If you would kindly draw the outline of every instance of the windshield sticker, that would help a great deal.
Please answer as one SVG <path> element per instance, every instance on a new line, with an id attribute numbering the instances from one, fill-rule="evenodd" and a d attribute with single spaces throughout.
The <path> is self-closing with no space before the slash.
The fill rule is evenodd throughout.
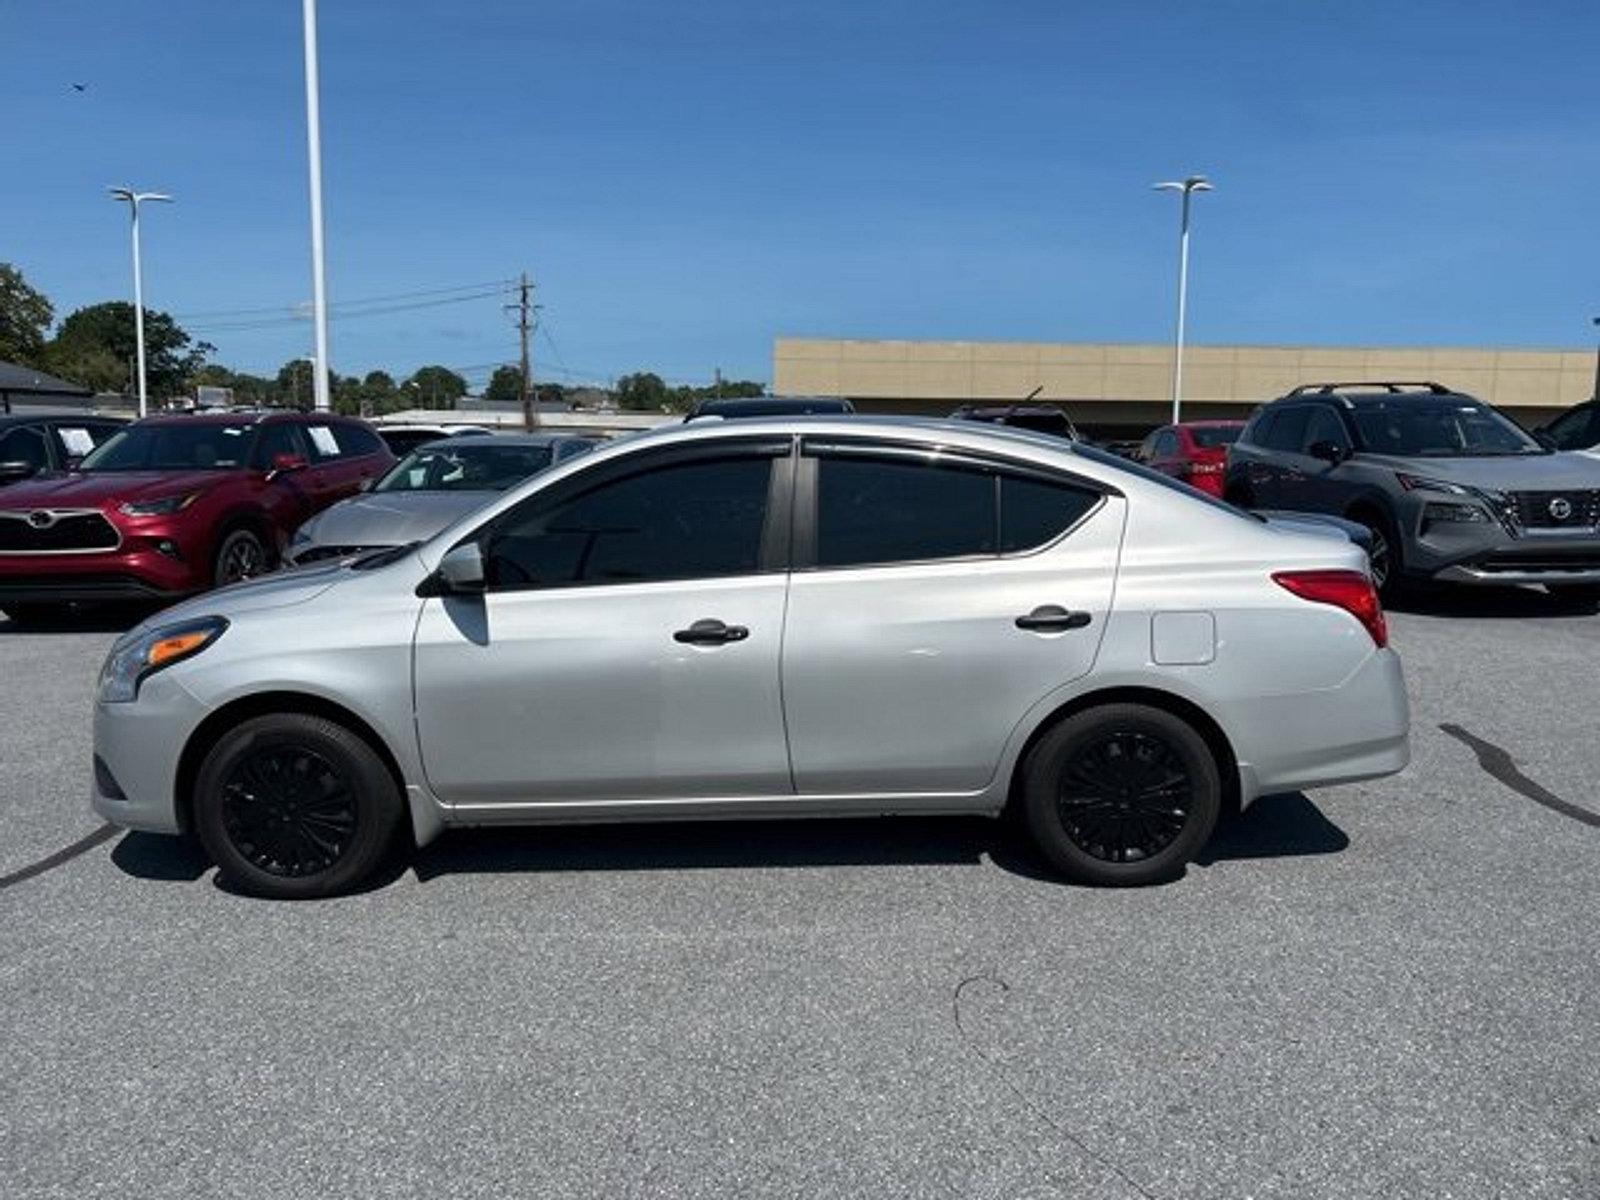
<path id="1" fill-rule="evenodd" d="M 336 457 L 338 453 L 338 447 L 332 429 L 326 426 L 309 426 L 309 433 L 314 446 L 320 455 L 327 457 Z"/>

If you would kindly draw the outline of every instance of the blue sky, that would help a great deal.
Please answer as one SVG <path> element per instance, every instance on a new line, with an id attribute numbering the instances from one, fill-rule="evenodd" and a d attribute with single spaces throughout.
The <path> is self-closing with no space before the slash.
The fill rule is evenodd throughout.
<path id="1" fill-rule="evenodd" d="M 1146 341 L 1170 336 L 1176 214 L 1152 180 L 1208 172 L 1219 190 L 1197 201 L 1190 325 L 1195 342 L 1587 346 L 1600 298 L 1600 128 L 1594 98 L 1600 5 L 1588 2 L 1034 2 L 630 0 L 321 0 L 330 295 L 336 303 L 535 274 L 548 325 L 535 350 L 551 378 L 602 377 L 642 368 L 690 382 L 725 374 L 769 379 L 774 335 Z M 65 311 L 128 293 L 127 222 L 101 189 L 121 182 L 178 196 L 146 221 L 147 303 L 183 316 L 234 367 L 267 370 L 309 349 L 308 322 L 226 329 L 252 320 L 202 314 L 290 307 L 309 296 L 300 13 L 296 0 L 0 0 L 0 44 L 7 46 L 0 249 Z M 333 367 L 345 373 L 437 362 L 476 369 L 515 357 L 514 333 L 494 296 L 463 303 L 334 321 Z"/>

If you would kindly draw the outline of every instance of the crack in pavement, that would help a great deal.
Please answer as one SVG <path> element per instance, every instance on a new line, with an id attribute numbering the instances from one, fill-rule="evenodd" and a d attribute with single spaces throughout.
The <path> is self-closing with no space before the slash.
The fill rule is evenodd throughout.
<path id="1" fill-rule="evenodd" d="M 0 878 L 0 891 L 44 873 L 67 862 L 122 832 L 118 826 L 107 823 L 70 845 L 38 861 Z"/>
<path id="2" fill-rule="evenodd" d="M 1524 774 L 1517 765 L 1509 752 L 1454 723 L 1441 723 L 1438 729 L 1472 749 L 1484 771 L 1512 790 L 1556 812 L 1593 827 L 1600 827 L 1600 815 L 1564 800 Z"/>
<path id="3" fill-rule="evenodd" d="M 1157 1200 L 1156 1196 L 1132 1177 L 1116 1163 L 1091 1147 L 1082 1136 L 1063 1125 L 1012 1080 L 1009 1074 L 984 1050 L 967 1030 L 963 1022 L 961 1007 L 962 994 L 971 984 L 984 983 L 997 988 L 1003 993 L 1010 991 L 1010 985 L 993 971 L 963 977 L 956 985 L 952 994 L 952 1015 L 959 1039 L 1017 1099 L 1020 1103 L 1087 1158 L 1103 1167 L 1146 1200 Z"/>

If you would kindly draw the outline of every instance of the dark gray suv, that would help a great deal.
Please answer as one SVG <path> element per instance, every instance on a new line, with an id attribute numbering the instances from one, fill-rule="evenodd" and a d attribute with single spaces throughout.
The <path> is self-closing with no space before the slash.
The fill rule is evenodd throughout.
<path id="1" fill-rule="evenodd" d="M 1307 384 L 1258 409 L 1229 453 L 1224 495 L 1242 507 L 1329 513 L 1359 522 L 1372 532 L 1371 564 L 1375 582 L 1390 595 L 1407 581 L 1430 580 L 1476 584 L 1536 583 L 1586 598 L 1600 598 L 1600 459 L 1552 451 L 1488 404 L 1437 383 L 1380 382 Z"/>

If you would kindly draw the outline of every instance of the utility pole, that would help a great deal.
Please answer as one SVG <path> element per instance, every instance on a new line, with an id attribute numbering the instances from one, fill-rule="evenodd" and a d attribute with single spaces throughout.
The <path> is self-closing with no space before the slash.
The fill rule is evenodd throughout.
<path id="1" fill-rule="evenodd" d="M 722 397 L 722 374 L 719 366 L 714 371 L 714 397 L 719 401 Z"/>
<path id="2" fill-rule="evenodd" d="M 517 324 L 520 342 L 521 404 L 525 429 L 530 432 L 537 428 L 538 420 L 536 405 L 536 395 L 533 387 L 530 342 L 532 306 L 530 300 L 532 287 L 524 271 L 520 278 L 518 303 L 514 306 L 518 315 Z"/>

